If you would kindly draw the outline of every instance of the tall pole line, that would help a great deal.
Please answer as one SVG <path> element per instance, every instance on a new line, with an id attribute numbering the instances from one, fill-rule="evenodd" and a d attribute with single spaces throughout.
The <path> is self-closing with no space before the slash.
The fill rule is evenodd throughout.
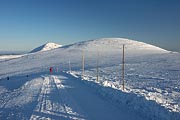
<path id="1" fill-rule="evenodd" d="M 97 72 L 97 76 L 96 80 L 98 83 L 99 79 L 99 52 L 97 52 L 97 67 L 96 65 Z"/>
<path id="2" fill-rule="evenodd" d="M 124 69 L 125 57 L 124 59 L 125 51 L 124 53 L 125 50 L 124 49 L 125 45 L 123 43 L 123 51 L 122 64 L 122 83 L 123 81 L 122 85 L 123 89 L 122 87 L 123 91 L 125 87 L 124 86 L 125 83 L 124 78 L 124 72 L 125 74 Z"/>
<path id="3" fill-rule="evenodd" d="M 69 70 L 71 74 L 71 63 L 69 59 Z"/>
<path id="4" fill-rule="evenodd" d="M 82 52 L 82 78 L 84 78 L 84 49 Z"/>

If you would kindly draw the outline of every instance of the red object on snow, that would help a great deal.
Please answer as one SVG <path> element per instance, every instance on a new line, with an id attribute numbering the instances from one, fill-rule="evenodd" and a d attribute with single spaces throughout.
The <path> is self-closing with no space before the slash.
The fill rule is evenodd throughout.
<path id="1" fill-rule="evenodd" d="M 52 66 L 51 68 L 50 66 L 50 74 L 52 74 L 53 70 Z"/>

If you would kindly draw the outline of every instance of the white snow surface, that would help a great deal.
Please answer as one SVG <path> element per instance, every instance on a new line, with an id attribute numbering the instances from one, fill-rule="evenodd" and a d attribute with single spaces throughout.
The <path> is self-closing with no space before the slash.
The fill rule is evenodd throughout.
<path id="1" fill-rule="evenodd" d="M 119 120 L 119 118 L 130 120 L 179 120 L 180 116 L 180 54 L 171 52 L 152 45 L 132 40 L 121 38 L 103 38 L 105 39 L 100 39 L 81 42 L 51 50 L 41 52 L 31 53 L 11 59 L 12 58 L 0 61 L 0 119 L 30 119 L 34 120 L 43 119 L 50 119 L 54 120 L 59 119 L 63 120 L 76 119 L 85 120 L 83 119 L 97 120 L 101 119 L 105 120 L 108 119 Z M 121 71 L 122 49 L 122 44 L 125 44 L 125 91 L 122 91 Z M 85 63 L 85 75 L 84 79 L 81 78 L 82 60 L 82 53 L 84 53 Z M 97 57 L 99 60 L 99 81 L 96 81 L 96 75 Z M 49 68 L 53 66 L 53 75 L 49 75 Z M 72 72 L 61 72 L 64 71 L 69 71 L 69 67 L 71 67 Z M 8 75 L 10 79 L 7 80 Z"/>
<path id="2" fill-rule="evenodd" d="M 87 52 L 95 52 L 95 55 L 98 51 L 101 55 L 106 54 L 104 55 L 111 54 L 116 54 L 122 51 L 122 46 L 125 45 L 127 55 L 134 55 L 151 54 L 163 53 L 167 53 L 170 52 L 166 50 L 152 45 L 141 42 L 135 41 L 136 40 L 131 40 L 123 38 L 103 38 L 101 39 L 91 40 L 77 43 L 70 45 L 65 46 L 63 47 L 73 51 L 74 50 L 79 50 Z"/>
<path id="3" fill-rule="evenodd" d="M 122 38 L 101 38 L 103 39 L 89 40 L 91 41 L 80 42 L 72 45 L 71 47 L 79 47 L 77 46 L 84 48 L 84 50 L 90 50 L 94 51 L 95 50 L 106 51 L 110 51 L 115 50 L 122 49 L 122 47 L 123 43 L 126 47 L 126 51 L 135 52 L 135 51 L 138 52 L 141 50 L 144 50 L 140 52 L 145 52 L 149 51 L 151 53 L 154 51 L 156 51 L 156 53 L 161 52 L 168 52 L 168 51 L 158 47 L 148 44 L 141 42 L 140 42 L 133 40 Z"/>
<path id="4" fill-rule="evenodd" d="M 5 61 L 6 60 L 18 58 L 24 56 L 22 55 L 1 55 L 0 57 L 0 61 Z"/>
<path id="5" fill-rule="evenodd" d="M 61 47 L 63 46 L 55 43 L 49 43 L 51 42 L 47 43 L 43 45 L 32 50 L 31 53 L 43 51 L 46 51 L 54 49 Z"/>

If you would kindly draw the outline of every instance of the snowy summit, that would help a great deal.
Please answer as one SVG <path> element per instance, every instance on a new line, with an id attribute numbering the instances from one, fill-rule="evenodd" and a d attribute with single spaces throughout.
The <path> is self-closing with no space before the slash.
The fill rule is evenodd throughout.
<path id="1" fill-rule="evenodd" d="M 54 43 L 47 43 L 43 45 L 32 50 L 31 53 L 43 51 L 47 51 L 50 50 L 61 47 L 63 45 L 61 45 Z"/>
<path id="2" fill-rule="evenodd" d="M 108 51 L 109 52 L 114 53 L 118 51 L 118 53 L 121 48 L 122 50 L 122 46 L 125 45 L 126 51 L 129 54 L 145 54 L 162 53 L 166 53 L 170 52 L 166 50 L 156 46 L 141 42 L 124 38 L 100 38 L 102 39 L 97 39 L 93 40 L 85 41 L 77 43 L 67 46 L 67 48 L 74 49 L 82 49 L 88 51 L 97 51 L 105 52 L 106 55 Z"/>

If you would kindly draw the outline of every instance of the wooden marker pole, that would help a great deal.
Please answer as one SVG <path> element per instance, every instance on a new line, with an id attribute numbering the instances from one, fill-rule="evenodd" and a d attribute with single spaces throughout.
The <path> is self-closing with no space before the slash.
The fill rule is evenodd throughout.
<path id="1" fill-rule="evenodd" d="M 97 64 L 96 69 L 97 67 L 97 76 L 96 80 L 98 83 L 99 79 L 99 53 L 97 53 Z"/>
<path id="2" fill-rule="evenodd" d="M 69 70 L 71 74 L 71 64 L 69 59 Z"/>
<path id="3" fill-rule="evenodd" d="M 84 78 L 84 51 L 82 51 L 82 78 Z"/>
<path id="4" fill-rule="evenodd" d="M 123 81 L 122 86 L 123 88 L 122 89 L 124 90 L 124 83 L 125 85 L 124 78 L 124 65 L 125 61 L 124 54 L 124 49 L 125 45 L 123 43 L 123 51 L 122 64 L 122 83 Z"/>

